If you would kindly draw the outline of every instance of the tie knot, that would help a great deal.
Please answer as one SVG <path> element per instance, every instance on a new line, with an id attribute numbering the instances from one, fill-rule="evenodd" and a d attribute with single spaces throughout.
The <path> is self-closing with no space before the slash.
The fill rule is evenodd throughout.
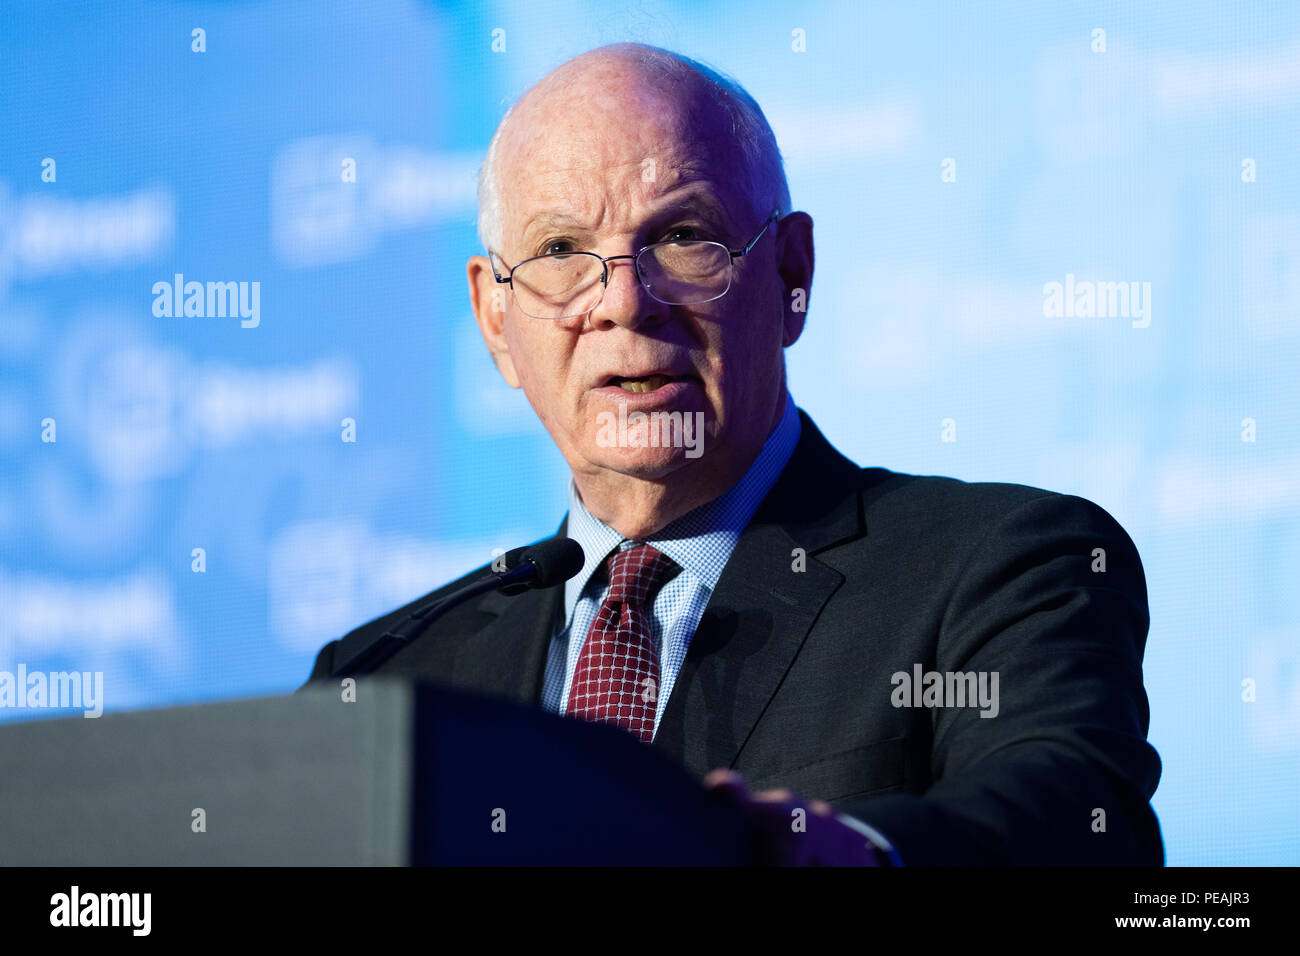
<path id="1" fill-rule="evenodd" d="M 610 583 L 610 589 L 607 600 L 637 603 L 644 607 L 651 603 L 660 588 L 680 570 L 675 561 L 650 545 L 642 544 L 625 550 L 617 551 L 608 558 L 606 565 Z"/>

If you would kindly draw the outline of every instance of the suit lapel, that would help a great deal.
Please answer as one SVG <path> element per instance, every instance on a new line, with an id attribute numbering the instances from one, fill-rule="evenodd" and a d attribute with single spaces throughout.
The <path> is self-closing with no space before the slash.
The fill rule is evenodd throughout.
<path id="1" fill-rule="evenodd" d="M 801 440 L 780 478 L 738 541 L 692 639 L 654 742 L 699 776 L 716 767 L 732 767 L 748 737 L 776 691 L 827 600 L 843 582 L 843 575 L 812 557 L 816 553 L 866 533 L 857 492 L 861 471 L 829 445 L 808 417 L 801 412 Z M 796 549 L 804 549 L 806 570 L 795 571 Z"/>
<path id="2" fill-rule="evenodd" d="M 497 616 L 474 636 L 475 653 L 467 656 L 463 670 L 458 671 L 457 678 L 467 686 L 485 693 L 502 696 L 528 706 L 540 707 L 548 652 L 553 634 L 563 623 L 564 587 L 560 586 L 528 591 L 514 597 L 491 591 L 481 600 L 480 609 Z M 567 529 L 567 514 L 556 534 L 563 536 Z"/>
<path id="3" fill-rule="evenodd" d="M 456 670 L 456 683 L 483 693 L 507 698 L 528 706 L 539 706 L 547 653 L 553 628 L 562 608 L 563 587 L 528 591 L 513 597 L 497 593 L 486 594 L 480 608 L 497 616 L 473 636 L 474 653 L 463 656 Z"/>

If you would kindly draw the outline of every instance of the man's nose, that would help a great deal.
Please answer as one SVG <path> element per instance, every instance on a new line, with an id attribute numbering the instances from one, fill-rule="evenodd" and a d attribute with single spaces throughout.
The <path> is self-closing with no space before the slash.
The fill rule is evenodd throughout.
<path id="1" fill-rule="evenodd" d="M 607 261 L 608 279 L 602 300 L 590 314 L 591 325 L 596 328 L 619 325 L 634 329 L 645 322 L 660 322 L 667 318 L 668 307 L 651 296 L 638 278 L 633 257 L 619 257 Z"/>

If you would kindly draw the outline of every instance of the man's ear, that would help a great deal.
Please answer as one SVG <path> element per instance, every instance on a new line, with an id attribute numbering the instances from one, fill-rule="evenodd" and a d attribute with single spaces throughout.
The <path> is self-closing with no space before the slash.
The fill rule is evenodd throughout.
<path id="1" fill-rule="evenodd" d="M 496 282 L 491 262 L 484 255 L 471 256 L 467 263 L 467 275 L 471 305 L 479 329 L 499 372 L 511 388 L 520 388 L 520 382 L 512 361 L 504 330 L 506 298 L 509 293 L 506 284 Z"/>
<path id="2" fill-rule="evenodd" d="M 789 347 L 797 341 L 804 328 L 814 268 L 813 221 L 807 213 L 795 211 L 783 218 L 778 227 L 777 266 L 784 285 L 783 347 Z"/>

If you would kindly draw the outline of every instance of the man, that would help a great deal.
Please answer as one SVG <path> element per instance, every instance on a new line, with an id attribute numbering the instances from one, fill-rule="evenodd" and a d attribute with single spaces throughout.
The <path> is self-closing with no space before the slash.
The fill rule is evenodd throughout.
<path id="1" fill-rule="evenodd" d="M 620 726 L 673 756 L 761 826 L 776 860 L 806 863 L 1164 862 L 1159 828 L 1149 804 L 1161 765 L 1145 738 L 1149 719 L 1140 666 L 1149 618 L 1141 562 L 1128 536 L 1103 510 L 1081 499 L 1016 485 L 972 484 L 859 468 L 835 452 L 787 393 L 783 350 L 800 338 L 814 266 L 811 218 L 792 211 L 776 142 L 758 106 L 732 81 L 665 50 L 621 43 L 570 60 L 533 87 L 502 119 L 480 175 L 480 229 L 487 254 L 468 260 L 469 293 L 480 330 L 502 378 L 525 395 L 572 470 L 570 510 L 560 530 L 583 545 L 587 564 L 564 588 L 482 597 L 442 618 L 383 668 Z M 320 679 L 431 597 L 427 595 L 323 648 L 311 676 Z"/>

